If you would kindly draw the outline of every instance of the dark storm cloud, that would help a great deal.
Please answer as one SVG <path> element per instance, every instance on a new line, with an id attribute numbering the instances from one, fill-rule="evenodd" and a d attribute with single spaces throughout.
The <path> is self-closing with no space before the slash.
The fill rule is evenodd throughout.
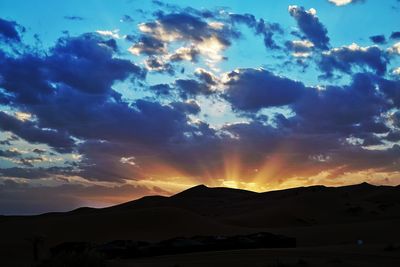
<path id="1" fill-rule="evenodd" d="M 291 16 L 295 19 L 299 28 L 304 35 L 318 48 L 326 50 L 329 46 L 329 38 L 327 35 L 327 30 L 324 25 L 320 22 L 318 18 L 315 14 L 313 9 L 308 10 L 308 11 L 304 9 L 304 7 L 293 6 L 289 6 L 289 12 Z"/>
<path id="2" fill-rule="evenodd" d="M 334 69 L 344 73 L 351 74 L 356 66 L 357 67 L 363 70 L 368 69 L 372 70 L 378 75 L 384 75 L 386 71 L 388 62 L 387 56 L 385 52 L 378 47 L 374 46 L 365 47 L 361 47 L 355 44 L 350 45 L 332 49 L 326 52 L 322 53 L 320 61 L 317 63 L 320 69 L 325 73 L 326 77 L 332 77 Z"/>
<path id="3" fill-rule="evenodd" d="M 371 35 L 370 40 L 376 44 L 384 44 L 386 41 L 386 39 L 384 35 L 374 35 L 376 36 L 372 36 Z"/>
<path id="4" fill-rule="evenodd" d="M 29 121 L 21 121 L 3 112 L 0 112 L 0 129 L 4 131 L 9 131 L 23 139 L 29 142 L 36 143 L 42 143 L 47 144 L 55 149 L 59 151 L 70 151 L 74 145 L 74 141 L 70 138 L 66 132 L 56 130 L 42 129 L 38 127 L 33 122 Z"/>
<path id="5" fill-rule="evenodd" d="M 16 42 L 20 42 L 21 40 L 20 32 L 24 32 L 25 30 L 24 28 L 14 21 L 11 21 L 0 18 L 0 40 L 3 40 L 7 42 L 10 41 Z"/>
<path id="6" fill-rule="evenodd" d="M 277 106 L 288 105 L 294 102 L 302 96 L 306 89 L 304 85 L 300 82 L 294 81 L 284 77 L 278 76 L 269 71 L 262 69 L 240 69 L 240 70 L 229 73 L 229 81 L 226 83 L 227 89 L 224 96 L 232 105 L 235 109 L 247 111 L 257 111 L 263 108 Z"/>
<path id="7" fill-rule="evenodd" d="M 282 34 L 283 30 L 278 23 L 270 23 L 266 22 L 262 19 L 257 20 L 254 15 L 250 14 L 229 14 L 230 19 L 234 23 L 239 23 L 247 25 L 249 28 L 253 29 L 256 35 L 262 35 L 264 40 L 264 44 L 266 48 L 275 49 L 279 48 L 279 47 L 274 40 L 273 37 L 275 33 Z"/>

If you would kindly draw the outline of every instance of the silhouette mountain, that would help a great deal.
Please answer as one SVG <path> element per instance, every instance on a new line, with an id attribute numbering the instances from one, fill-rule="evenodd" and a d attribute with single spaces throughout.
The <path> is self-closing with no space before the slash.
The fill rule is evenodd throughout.
<path id="1" fill-rule="evenodd" d="M 203 198 L 214 198 L 235 197 L 240 197 L 254 195 L 258 193 L 240 189 L 227 188 L 221 187 L 217 187 L 211 188 L 204 185 L 199 185 L 194 187 L 193 187 L 183 191 L 173 196 L 175 198 L 194 198 L 198 197 Z"/>
<path id="2" fill-rule="evenodd" d="M 364 183 L 357 185 L 337 187 L 313 186 L 259 193 L 244 190 L 225 188 L 210 188 L 204 185 L 193 187 L 170 197 L 158 196 L 150 196 L 111 207 L 99 209 L 89 208 L 80 208 L 66 213 L 51 213 L 34 216 L 0 216 L 0 246 L 4 248 L 0 253 L 9 253 L 13 246 L 26 246 L 25 238 L 38 234 L 46 237 L 46 244 L 50 246 L 68 241 L 81 241 L 102 242 L 121 239 L 155 241 L 181 236 L 210 235 L 233 235 L 260 232 L 268 232 L 296 237 L 299 245 L 328 245 L 352 243 L 360 238 L 375 243 L 400 240 L 400 232 L 397 227 L 400 223 L 400 187 L 377 186 Z"/>

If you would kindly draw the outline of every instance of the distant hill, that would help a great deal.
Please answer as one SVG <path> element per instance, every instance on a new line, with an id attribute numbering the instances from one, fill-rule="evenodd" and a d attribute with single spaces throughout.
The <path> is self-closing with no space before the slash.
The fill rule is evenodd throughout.
<path id="1" fill-rule="evenodd" d="M 64 213 L 51 213 L 34 216 L 0 216 L 0 253 L 12 254 L 16 247 L 29 251 L 29 243 L 24 239 L 37 235 L 44 237 L 47 247 L 66 241 L 82 241 L 103 242 L 112 240 L 123 239 L 156 241 L 181 236 L 230 234 L 243 234 L 264 231 L 296 237 L 300 246 L 340 244 L 356 242 L 359 238 L 372 243 L 397 242 L 400 238 L 398 227 L 400 223 L 400 187 L 377 186 L 364 183 L 357 185 L 338 187 L 310 186 L 262 193 L 226 188 L 211 188 L 201 185 L 189 189 L 170 197 L 150 196 L 111 207 L 101 209 L 83 208 Z"/>

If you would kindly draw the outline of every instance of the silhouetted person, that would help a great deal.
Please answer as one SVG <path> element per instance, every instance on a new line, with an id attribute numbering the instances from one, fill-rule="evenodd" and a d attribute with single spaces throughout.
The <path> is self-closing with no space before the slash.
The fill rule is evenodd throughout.
<path id="1" fill-rule="evenodd" d="M 36 235 L 32 237 L 25 239 L 28 241 L 32 244 L 33 253 L 33 257 L 34 261 L 38 261 L 39 259 L 39 247 L 44 241 L 44 237 L 42 236 Z"/>

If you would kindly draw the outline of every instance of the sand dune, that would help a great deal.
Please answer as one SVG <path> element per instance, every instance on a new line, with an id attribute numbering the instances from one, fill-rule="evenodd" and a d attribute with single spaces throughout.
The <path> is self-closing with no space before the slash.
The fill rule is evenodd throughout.
<path id="1" fill-rule="evenodd" d="M 1 243 L 0 256 L 9 259 L 10 264 L 20 259 L 20 266 L 24 261 L 29 262 L 31 250 L 30 244 L 24 239 L 34 236 L 43 236 L 45 241 L 44 250 L 53 245 L 67 241 L 85 241 L 100 242 L 119 239 L 148 240 L 160 240 L 178 236 L 233 234 L 267 231 L 297 237 L 299 246 L 344 245 L 354 244 L 360 239 L 369 244 L 400 243 L 400 232 L 397 227 L 400 223 L 400 187 L 373 186 L 368 184 L 361 184 L 352 186 L 333 188 L 318 186 L 261 193 L 225 188 L 209 188 L 205 186 L 198 186 L 170 197 L 151 196 L 112 207 L 101 209 L 83 208 L 65 213 L 52 213 L 35 216 L 4 216 L 0 218 Z"/>

